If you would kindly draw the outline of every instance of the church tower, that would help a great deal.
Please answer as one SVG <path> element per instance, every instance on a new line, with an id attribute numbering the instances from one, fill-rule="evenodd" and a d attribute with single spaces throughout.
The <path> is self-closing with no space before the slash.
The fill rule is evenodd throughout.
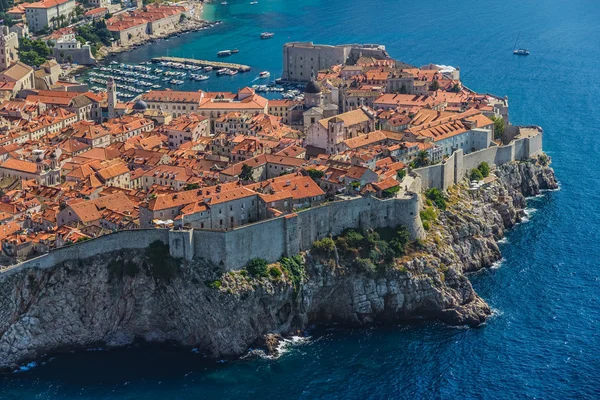
<path id="1" fill-rule="evenodd" d="M 1 25 L 0 28 L 0 72 L 8 68 L 15 62 L 19 60 L 17 52 L 18 42 L 18 38 L 16 32 L 10 32 L 8 26 Z"/>
<path id="2" fill-rule="evenodd" d="M 117 98 L 116 86 L 113 78 L 108 78 L 107 83 L 108 105 L 108 119 L 116 118 L 117 116 L 116 112 Z"/>
<path id="3" fill-rule="evenodd" d="M 322 106 L 322 94 L 320 86 L 316 81 L 315 76 L 313 71 L 311 74 L 311 78 L 310 82 L 306 86 L 304 92 L 304 103 L 306 108 L 309 109 L 313 107 L 318 107 Z"/>

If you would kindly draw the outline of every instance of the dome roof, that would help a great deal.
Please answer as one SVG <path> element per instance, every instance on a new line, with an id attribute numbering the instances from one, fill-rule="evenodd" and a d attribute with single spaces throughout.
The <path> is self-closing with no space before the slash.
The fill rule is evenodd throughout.
<path id="1" fill-rule="evenodd" d="M 312 80 L 306 86 L 304 92 L 308 94 L 316 94 L 321 93 L 321 90 L 320 86 L 316 81 Z"/>
<path id="2" fill-rule="evenodd" d="M 133 110 L 140 111 L 145 111 L 148 109 L 148 105 L 142 100 L 138 100 L 135 104 L 134 103 Z"/>

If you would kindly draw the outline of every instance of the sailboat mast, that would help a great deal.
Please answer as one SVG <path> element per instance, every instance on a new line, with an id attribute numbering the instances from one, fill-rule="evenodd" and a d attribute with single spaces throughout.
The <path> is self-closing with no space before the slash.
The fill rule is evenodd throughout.
<path id="1" fill-rule="evenodd" d="M 514 45 L 513 50 L 513 52 L 516 48 L 518 41 L 520 37 L 520 30 L 519 33 Z"/>

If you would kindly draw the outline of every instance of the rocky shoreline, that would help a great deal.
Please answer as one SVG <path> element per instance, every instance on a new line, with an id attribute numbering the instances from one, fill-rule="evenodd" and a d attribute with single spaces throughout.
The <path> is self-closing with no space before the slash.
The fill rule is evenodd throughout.
<path id="1" fill-rule="evenodd" d="M 312 324 L 333 322 L 354 325 L 362 325 L 377 322 L 402 322 L 416 317 L 441 320 L 449 324 L 479 326 L 492 314 L 489 305 L 474 292 L 466 274 L 490 266 L 501 257 L 497 242 L 506 231 L 522 220 L 527 198 L 558 187 L 553 170 L 540 159 L 503 165 L 494 171 L 497 178 L 481 189 L 471 190 L 466 185 L 458 185 L 449 191 L 446 210 L 440 210 L 431 225 L 426 238 L 409 254 L 394 261 L 394 266 L 377 275 L 356 271 L 337 255 L 326 257 L 308 252 L 295 258 L 296 266 L 279 277 L 251 278 L 245 270 L 223 273 L 219 267 L 205 262 L 181 263 L 165 258 L 160 249 L 107 254 L 83 260 L 74 260 L 46 270 L 30 269 L 0 277 L 0 369 L 10 369 L 21 363 L 52 353 L 98 345 L 121 346 L 140 340 L 151 342 L 171 342 L 197 348 L 211 357 L 239 356 L 246 353 L 249 347 L 259 345 L 274 354 L 282 337 L 299 332 Z"/>
<path id="2" fill-rule="evenodd" d="M 174 36 L 178 36 L 182 34 L 190 33 L 200 31 L 217 25 L 221 23 L 221 21 L 191 20 L 187 20 L 185 24 L 180 24 L 176 29 L 164 34 L 151 36 L 141 41 L 133 43 L 127 46 L 105 47 L 100 49 L 96 57 L 97 61 L 101 61 L 107 57 L 133 50 L 136 48 L 150 44 L 158 40 L 168 39 Z"/>

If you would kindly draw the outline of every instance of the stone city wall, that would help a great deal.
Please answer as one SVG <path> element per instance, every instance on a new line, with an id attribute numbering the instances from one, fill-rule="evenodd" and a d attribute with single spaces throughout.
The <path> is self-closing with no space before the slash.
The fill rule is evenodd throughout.
<path id="1" fill-rule="evenodd" d="M 53 250 L 49 253 L 13 266 L 6 267 L 0 271 L 0 276 L 29 267 L 40 268 L 48 268 L 68 260 L 83 259 L 108 252 L 131 249 L 144 249 L 157 240 L 169 245 L 171 256 L 191 261 L 196 258 L 206 259 L 226 270 L 232 270 L 244 268 L 249 259 L 259 257 L 273 263 L 285 256 L 291 256 L 311 248 L 314 241 L 329 235 L 337 235 L 347 228 L 363 229 L 406 225 L 413 238 L 424 238 L 424 232 L 419 216 L 420 198 L 416 193 L 406 198 L 382 200 L 372 197 L 362 197 L 330 203 L 284 216 L 262 221 L 225 231 L 193 230 L 144 229 L 118 232 L 80 243 Z M 419 187 L 418 177 L 411 188 Z"/>
<path id="2" fill-rule="evenodd" d="M 193 257 L 188 254 L 179 255 L 179 257 L 190 259 L 194 257 L 205 258 L 227 270 L 242 269 L 249 259 L 257 257 L 263 258 L 270 262 L 276 261 L 285 256 L 292 256 L 312 247 L 313 242 L 329 235 L 337 235 L 347 228 L 363 229 L 396 226 L 401 224 L 407 226 L 413 238 L 424 238 L 424 231 L 419 217 L 420 197 L 414 193 L 410 198 L 382 200 L 372 197 L 363 197 L 330 203 L 284 216 L 262 221 L 225 231 L 215 231 L 197 230 L 193 232 Z M 173 244 L 171 251 L 173 255 Z"/>
<path id="3" fill-rule="evenodd" d="M 534 157 L 542 153 L 542 134 L 541 132 L 536 135 L 511 141 L 509 144 L 500 146 L 495 145 L 491 147 L 470 153 L 465 155 L 462 150 L 459 149 L 441 163 L 426 167 L 416 169 L 413 171 L 421 177 L 423 189 L 434 188 L 445 190 L 464 179 L 468 174 L 482 162 L 486 162 L 493 166 L 502 165 L 511 162 Z"/>
<path id="4" fill-rule="evenodd" d="M 132 249 L 142 249 L 146 248 L 153 242 L 158 240 L 166 244 L 169 244 L 169 230 L 165 229 L 144 229 L 140 230 L 135 230 L 121 231 L 102 236 L 98 238 L 52 250 L 51 252 L 15 265 L 6 267 L 0 270 L 0 277 L 7 275 L 25 268 L 50 268 L 64 261 L 82 259 L 113 251 Z"/>

